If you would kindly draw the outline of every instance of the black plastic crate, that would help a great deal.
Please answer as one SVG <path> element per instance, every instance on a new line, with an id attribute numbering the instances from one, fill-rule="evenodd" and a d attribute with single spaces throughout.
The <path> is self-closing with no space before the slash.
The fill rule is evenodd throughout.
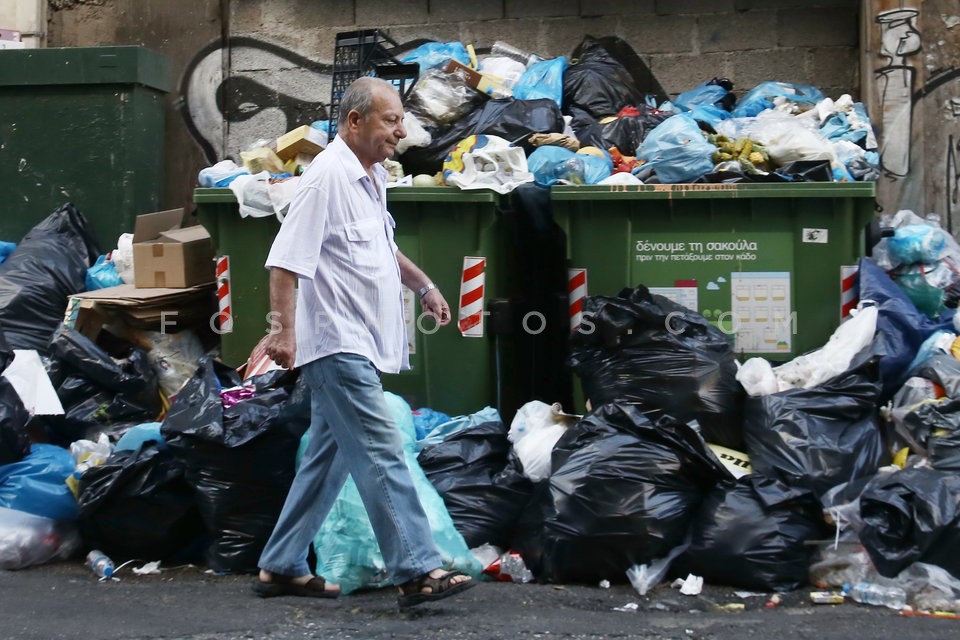
<path id="1" fill-rule="evenodd" d="M 375 29 L 339 33 L 336 37 L 331 88 L 329 135 L 330 140 L 335 136 L 339 111 L 339 105 L 343 94 L 349 85 L 356 79 L 363 76 L 376 76 L 391 82 L 404 97 L 418 76 L 419 68 L 417 64 L 402 63 L 390 54 L 390 49 L 398 47 L 397 43 L 385 33 Z"/>

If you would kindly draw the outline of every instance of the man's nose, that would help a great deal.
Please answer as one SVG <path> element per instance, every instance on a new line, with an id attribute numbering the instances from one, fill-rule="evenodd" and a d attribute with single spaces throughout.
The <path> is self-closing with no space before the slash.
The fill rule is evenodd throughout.
<path id="1" fill-rule="evenodd" d="M 399 139 L 405 138 L 407 134 L 406 130 L 402 121 L 398 125 L 396 133 Z"/>

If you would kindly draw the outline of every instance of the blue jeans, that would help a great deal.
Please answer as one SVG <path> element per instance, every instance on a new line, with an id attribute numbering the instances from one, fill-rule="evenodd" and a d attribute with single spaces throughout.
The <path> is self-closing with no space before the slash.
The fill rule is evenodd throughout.
<path id="1" fill-rule="evenodd" d="M 303 366 L 301 372 L 311 391 L 312 418 L 308 444 L 276 525 L 260 557 L 259 567 L 269 572 L 289 576 L 299 576 L 311 573 L 307 560 L 309 546 L 331 509 L 349 474 L 353 477 L 371 523 L 392 582 L 399 585 L 442 565 L 442 560 L 433 542 L 429 522 L 418 497 L 405 461 L 401 435 L 384 399 L 378 371 L 367 358 L 352 354 L 337 354 L 318 359 Z"/>

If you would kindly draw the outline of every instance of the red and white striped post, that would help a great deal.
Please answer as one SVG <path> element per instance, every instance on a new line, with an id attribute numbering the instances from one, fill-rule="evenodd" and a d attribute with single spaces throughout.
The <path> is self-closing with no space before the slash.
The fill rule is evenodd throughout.
<path id="1" fill-rule="evenodd" d="M 458 319 L 458 327 L 463 337 L 483 337 L 484 333 L 483 313 L 485 285 L 485 271 L 486 259 L 482 257 L 476 257 L 464 256 L 463 261 Z"/>
<path id="2" fill-rule="evenodd" d="M 856 265 L 841 265 L 841 307 L 840 318 L 843 320 L 849 317 L 852 310 L 856 308 L 859 303 L 855 285 L 859 267 Z"/>
<path id="3" fill-rule="evenodd" d="M 582 323 L 583 315 L 583 302 L 587 294 L 587 270 L 582 268 L 572 268 L 568 270 L 568 292 L 570 329 L 571 333 L 577 331 Z"/>
<path id="4" fill-rule="evenodd" d="M 220 333 L 230 333 L 233 329 L 233 320 L 232 313 L 230 271 L 229 262 L 229 256 L 219 256 L 216 260 L 216 275 L 218 307 L 218 329 Z"/>

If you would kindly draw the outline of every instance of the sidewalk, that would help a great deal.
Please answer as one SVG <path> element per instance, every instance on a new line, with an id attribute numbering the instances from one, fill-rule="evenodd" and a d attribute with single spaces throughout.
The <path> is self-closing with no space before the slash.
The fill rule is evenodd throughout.
<path id="1" fill-rule="evenodd" d="M 765 608 L 766 597 L 739 598 L 730 588 L 708 587 L 701 596 L 685 596 L 663 585 L 644 598 L 626 584 L 604 589 L 598 587 L 500 583 L 483 583 L 461 596 L 399 613 L 394 592 L 390 589 L 345 596 L 335 601 L 297 598 L 259 599 L 249 589 L 254 576 L 213 576 L 193 567 L 171 570 L 158 575 L 137 576 L 127 568 L 120 570 L 120 582 L 99 583 L 90 570 L 79 562 L 67 562 L 0 574 L 0 615 L 5 640 L 95 639 L 100 640 L 153 638 L 201 640 L 335 638 L 444 638 L 471 639 L 518 638 L 574 639 L 625 638 L 705 640 L 743 640 L 747 637 L 780 640 L 816 638 L 820 640 L 886 637 L 908 640 L 948 636 L 960 630 L 959 621 L 899 616 L 895 611 L 852 604 L 833 606 L 808 604 L 808 588 L 785 595 L 778 608 Z M 744 604 L 743 611 L 717 610 L 715 605 Z M 616 611 L 635 602 L 636 610 Z"/>

